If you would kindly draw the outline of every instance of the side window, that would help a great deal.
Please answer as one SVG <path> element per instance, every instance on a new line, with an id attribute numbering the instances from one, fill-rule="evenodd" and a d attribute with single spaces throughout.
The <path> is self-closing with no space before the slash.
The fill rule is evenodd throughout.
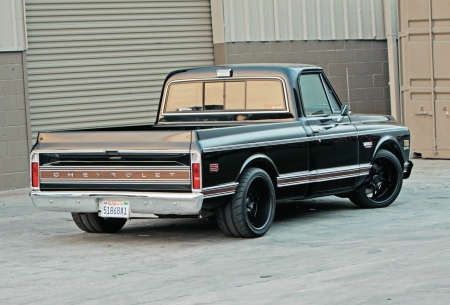
<path id="1" fill-rule="evenodd" d="M 340 107 L 333 94 L 331 89 L 322 77 L 321 76 L 325 89 L 325 90 L 333 112 L 338 112 L 340 111 Z"/>
<path id="2" fill-rule="evenodd" d="M 332 111 L 328 102 L 327 96 L 321 81 L 319 74 L 307 74 L 300 76 L 300 87 L 304 108 L 307 115 L 314 115 L 331 114 Z"/>

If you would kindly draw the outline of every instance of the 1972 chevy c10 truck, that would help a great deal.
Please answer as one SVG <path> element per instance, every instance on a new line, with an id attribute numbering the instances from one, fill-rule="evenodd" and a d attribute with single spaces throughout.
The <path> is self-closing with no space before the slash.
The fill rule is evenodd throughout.
<path id="1" fill-rule="evenodd" d="M 43 210 L 71 212 L 77 226 L 86 232 L 111 233 L 120 230 L 128 219 L 164 217 L 208 217 L 214 215 L 221 230 L 228 236 L 243 237 L 260 237 L 268 231 L 273 221 L 277 201 L 335 195 L 347 197 L 358 206 L 366 208 L 377 208 L 389 206 L 398 196 L 403 182 L 411 173 L 412 163 L 409 159 L 410 137 L 408 129 L 398 124 L 389 116 L 349 115 L 348 107 L 342 104 L 320 67 L 305 65 L 282 65 L 271 64 L 210 67 L 176 71 L 169 74 L 164 82 L 156 123 L 148 126 L 121 127 L 80 131 L 41 132 L 31 153 L 31 197 L 36 207 Z"/>

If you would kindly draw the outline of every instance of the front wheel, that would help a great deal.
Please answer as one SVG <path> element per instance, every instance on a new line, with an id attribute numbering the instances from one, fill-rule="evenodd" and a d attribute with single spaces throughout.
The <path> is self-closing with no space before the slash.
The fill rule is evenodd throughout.
<path id="1" fill-rule="evenodd" d="M 126 223 L 127 219 L 123 218 L 103 218 L 98 216 L 98 213 L 72 213 L 72 217 L 76 225 L 82 230 L 89 233 L 114 233 L 120 230 Z"/>
<path id="2" fill-rule="evenodd" d="M 350 194 L 349 199 L 355 204 L 364 208 L 379 208 L 386 207 L 393 203 L 399 194 L 402 186 L 403 178 L 403 173 L 401 165 L 395 155 L 388 151 L 384 150 L 380 150 L 376 155 L 374 159 L 373 164 L 368 176 L 359 189 Z"/>
<path id="3" fill-rule="evenodd" d="M 228 204 L 224 207 L 216 210 L 216 219 L 220 228 L 226 235 L 234 237 L 254 238 L 263 236 L 269 229 L 273 221 L 275 213 L 276 199 L 275 192 L 272 181 L 268 174 L 260 168 L 248 168 L 242 175 L 235 193 Z"/>

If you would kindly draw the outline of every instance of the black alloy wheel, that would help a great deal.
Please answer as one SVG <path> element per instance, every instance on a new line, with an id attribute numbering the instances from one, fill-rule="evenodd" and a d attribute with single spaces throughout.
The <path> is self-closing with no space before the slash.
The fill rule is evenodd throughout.
<path id="1" fill-rule="evenodd" d="M 216 219 L 220 228 L 226 235 L 234 237 L 243 237 L 247 238 L 262 237 L 269 229 L 274 219 L 276 201 L 275 192 L 272 181 L 268 174 L 260 168 L 248 168 L 242 175 L 235 193 L 228 204 L 223 208 L 216 210 Z"/>
<path id="2" fill-rule="evenodd" d="M 367 177 L 359 189 L 350 194 L 349 199 L 355 204 L 364 208 L 377 208 L 386 207 L 393 203 L 399 194 L 402 186 L 403 178 L 403 173 L 401 165 L 397 157 L 390 152 L 385 150 L 380 150 L 376 155 L 373 161 L 372 167 Z"/>

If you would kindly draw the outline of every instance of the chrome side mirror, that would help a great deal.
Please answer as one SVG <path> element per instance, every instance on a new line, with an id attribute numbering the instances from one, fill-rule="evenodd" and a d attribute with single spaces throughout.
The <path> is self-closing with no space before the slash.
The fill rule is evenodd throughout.
<path id="1" fill-rule="evenodd" d="M 339 123 L 343 121 L 344 117 L 349 116 L 350 111 L 349 110 L 348 105 L 344 105 L 341 111 L 341 117 L 337 119 L 338 124 Z"/>

